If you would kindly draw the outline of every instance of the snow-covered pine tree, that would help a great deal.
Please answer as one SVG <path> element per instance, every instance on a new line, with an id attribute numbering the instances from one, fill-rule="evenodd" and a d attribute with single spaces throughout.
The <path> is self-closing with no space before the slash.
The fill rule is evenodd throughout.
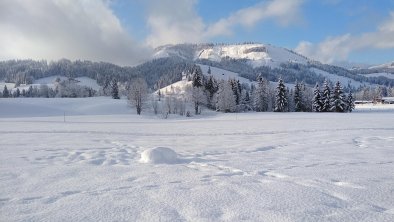
<path id="1" fill-rule="evenodd" d="M 194 104 L 195 112 L 196 115 L 199 114 L 199 107 L 201 103 L 201 96 L 204 95 L 203 89 L 199 89 L 203 86 L 203 75 L 200 66 L 196 65 L 193 67 L 192 76 L 192 80 L 191 78 L 192 84 L 192 99 Z"/>
<path id="2" fill-rule="evenodd" d="M 321 112 L 323 108 L 322 98 L 321 96 L 320 89 L 318 83 L 316 83 L 316 85 L 314 89 L 314 94 L 312 107 L 312 111 L 315 112 Z"/>
<path id="3" fill-rule="evenodd" d="M 294 108 L 295 112 L 300 112 L 304 111 L 303 106 L 303 100 L 302 93 L 301 84 L 296 81 L 294 91 Z"/>
<path id="4" fill-rule="evenodd" d="M 349 112 L 353 112 L 352 111 L 355 107 L 354 99 L 351 91 L 350 91 L 347 98 L 347 109 Z"/>
<path id="5" fill-rule="evenodd" d="M 11 97 L 10 96 L 10 94 L 8 90 L 6 84 L 4 87 L 2 96 L 5 98 Z"/>
<path id="6" fill-rule="evenodd" d="M 259 75 L 257 79 L 257 86 L 255 90 L 254 91 L 254 107 L 255 111 L 259 112 L 263 112 L 268 111 L 268 85 L 267 87 L 268 81 L 263 78 Z"/>
<path id="7" fill-rule="evenodd" d="M 325 80 L 323 86 L 323 94 L 321 100 L 323 105 L 321 111 L 324 112 L 329 112 L 331 107 L 330 101 L 331 97 L 331 92 L 329 84 L 327 80 Z"/>
<path id="8" fill-rule="evenodd" d="M 332 94 L 330 111 L 337 112 L 345 112 L 346 110 L 346 103 L 341 85 L 339 81 L 337 81 Z"/>
<path id="9" fill-rule="evenodd" d="M 118 86 L 117 81 L 118 80 L 114 79 L 112 81 L 111 91 L 111 95 L 113 99 L 120 99 L 119 94 Z"/>
<path id="10" fill-rule="evenodd" d="M 236 105 L 239 105 L 241 96 L 241 91 L 240 86 L 235 79 L 229 79 L 228 82 L 231 87 L 231 88 L 233 91 L 236 101 Z"/>
<path id="11" fill-rule="evenodd" d="M 202 87 L 203 85 L 203 76 L 200 66 L 195 65 L 193 69 L 192 82 L 192 86 L 195 87 Z"/>
<path id="12" fill-rule="evenodd" d="M 20 92 L 19 88 L 16 88 L 15 95 L 15 97 L 20 97 L 21 95 L 21 90 Z"/>
<path id="13" fill-rule="evenodd" d="M 107 75 L 105 78 L 104 84 L 102 90 L 103 88 L 103 92 L 104 96 L 106 96 L 110 95 L 110 91 L 111 83 L 110 79 Z"/>
<path id="14" fill-rule="evenodd" d="M 29 97 L 33 97 L 34 96 L 33 93 L 33 87 L 30 85 L 26 93 L 26 96 Z"/>
<path id="15" fill-rule="evenodd" d="M 213 98 L 218 89 L 218 85 L 216 80 L 212 77 L 214 76 L 209 76 L 207 81 L 205 83 L 205 89 L 207 93 L 207 103 L 208 107 L 213 109 L 215 106 L 213 102 Z"/>
<path id="16" fill-rule="evenodd" d="M 283 78 L 279 78 L 278 85 L 276 90 L 275 105 L 274 111 L 277 112 L 286 112 L 288 109 L 288 102 L 286 96 L 286 88 L 282 79 Z"/>

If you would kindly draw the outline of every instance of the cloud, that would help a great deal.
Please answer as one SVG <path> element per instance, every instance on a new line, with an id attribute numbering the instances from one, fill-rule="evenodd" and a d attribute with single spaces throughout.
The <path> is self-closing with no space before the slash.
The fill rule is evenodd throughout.
<path id="1" fill-rule="evenodd" d="M 94 1 L 86 0 L 77 1 L 67 0 L 41 0 L 39 1 L 29 0 L 0 1 L 0 60 L 8 59 L 23 58 L 56 60 L 61 58 L 76 59 L 86 59 L 98 61 L 106 61 L 124 65 L 133 65 L 144 59 L 144 58 L 150 52 L 145 48 L 138 45 L 123 28 L 118 19 L 110 9 L 107 1 L 101 0 Z"/>
<path id="2" fill-rule="evenodd" d="M 147 39 L 148 44 L 155 46 L 171 43 L 200 42 L 207 41 L 218 36 L 228 36 L 233 34 L 233 29 L 239 26 L 245 28 L 252 28 L 261 22 L 271 19 L 276 21 L 281 25 L 288 25 L 300 21 L 301 16 L 300 10 L 303 0 L 281 0 L 263 1 L 251 7 L 241 9 L 233 13 L 226 18 L 223 18 L 211 24 L 204 23 L 203 19 L 199 16 L 195 10 L 196 0 L 148 0 L 148 13 L 147 24 L 150 30 L 150 34 Z"/>
<path id="3" fill-rule="evenodd" d="M 149 45 L 153 46 L 157 46 L 165 44 L 170 44 L 190 42 L 201 42 L 203 39 L 202 33 L 203 34 L 205 26 L 202 19 L 195 10 L 196 0 L 150 0 L 146 2 L 148 9 L 147 23 L 150 33 L 146 40 Z"/>
<path id="4" fill-rule="evenodd" d="M 351 53 L 356 51 L 360 51 L 368 49 L 390 49 L 394 48 L 394 11 L 390 13 L 390 18 L 388 19 L 379 26 L 377 30 L 373 32 L 369 32 L 358 35 L 345 34 L 340 36 L 330 37 L 319 43 L 315 44 L 305 41 L 300 42 L 295 50 L 300 53 L 306 56 L 320 61 L 326 63 L 333 63 L 338 61 L 342 61 L 346 60 Z"/>
<path id="5" fill-rule="evenodd" d="M 219 21 L 213 24 L 208 27 L 207 36 L 228 35 L 232 34 L 232 30 L 235 26 L 239 26 L 249 28 L 253 27 L 260 22 L 270 19 L 274 19 L 275 20 L 282 25 L 288 25 L 292 23 L 296 22 L 300 20 L 300 7 L 304 0 L 276 0 L 272 1 L 266 2 L 261 2 L 257 4 L 252 7 L 241 9 L 231 15 L 227 18 L 220 19 Z"/>

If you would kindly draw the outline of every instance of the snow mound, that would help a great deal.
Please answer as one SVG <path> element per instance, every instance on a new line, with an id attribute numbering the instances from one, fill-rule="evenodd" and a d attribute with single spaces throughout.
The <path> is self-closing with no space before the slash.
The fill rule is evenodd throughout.
<path id="1" fill-rule="evenodd" d="M 163 164 L 174 164 L 178 162 L 178 160 L 177 153 L 173 150 L 169 148 L 165 147 L 156 147 L 154 148 L 148 149 L 142 152 L 140 162 L 144 163 Z"/>

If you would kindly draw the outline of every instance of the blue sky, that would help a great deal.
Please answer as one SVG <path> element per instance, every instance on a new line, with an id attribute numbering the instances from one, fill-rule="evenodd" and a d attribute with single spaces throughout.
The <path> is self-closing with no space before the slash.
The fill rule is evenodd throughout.
<path id="1" fill-rule="evenodd" d="M 165 44 L 188 43 L 223 42 L 227 43 L 254 42 L 267 43 L 292 49 L 306 56 L 325 63 L 348 62 L 378 64 L 394 61 L 394 0 L 55 0 L 44 0 L 36 1 L 15 0 L 0 2 L 0 60 L 25 58 L 55 60 L 63 58 L 74 59 L 85 59 L 111 62 L 123 65 L 134 65 L 149 58 L 154 48 Z"/>
<path id="2" fill-rule="evenodd" d="M 328 37 L 335 37 L 349 34 L 353 36 L 360 36 L 365 33 L 376 32 L 380 25 L 390 18 L 390 14 L 394 9 L 394 0 L 381 0 L 377 1 L 365 0 L 305 0 L 300 2 L 298 18 L 297 16 L 295 23 L 281 24 L 277 22 L 275 17 L 258 22 L 251 27 L 244 27 L 241 25 L 234 26 L 232 35 L 219 35 L 204 40 L 211 42 L 218 42 L 235 43 L 247 41 L 252 41 L 271 44 L 286 47 L 292 49 L 296 49 L 303 40 L 314 44 L 318 44 L 325 41 Z M 119 0 L 112 1 L 111 7 L 122 23 L 133 36 L 142 42 L 148 36 L 150 31 L 149 26 L 146 22 L 148 12 L 147 5 L 141 1 Z M 227 18 L 238 11 L 245 8 L 252 7 L 263 2 L 268 3 L 271 1 L 251 0 L 200 0 L 194 2 L 193 7 L 197 15 L 203 20 L 204 24 L 212 24 L 223 18 Z M 394 60 L 394 51 L 392 47 L 380 48 L 366 46 L 351 51 L 344 57 L 338 60 L 347 60 L 355 62 L 368 63 L 381 63 Z"/>

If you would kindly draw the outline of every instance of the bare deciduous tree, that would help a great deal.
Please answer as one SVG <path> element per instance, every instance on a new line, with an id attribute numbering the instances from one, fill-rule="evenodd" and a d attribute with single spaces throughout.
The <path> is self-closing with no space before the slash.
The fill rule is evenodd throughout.
<path id="1" fill-rule="evenodd" d="M 135 107 L 138 115 L 140 115 L 144 104 L 148 98 L 148 88 L 147 84 L 145 80 L 141 78 L 139 78 L 132 81 L 129 91 L 128 99 Z"/>

